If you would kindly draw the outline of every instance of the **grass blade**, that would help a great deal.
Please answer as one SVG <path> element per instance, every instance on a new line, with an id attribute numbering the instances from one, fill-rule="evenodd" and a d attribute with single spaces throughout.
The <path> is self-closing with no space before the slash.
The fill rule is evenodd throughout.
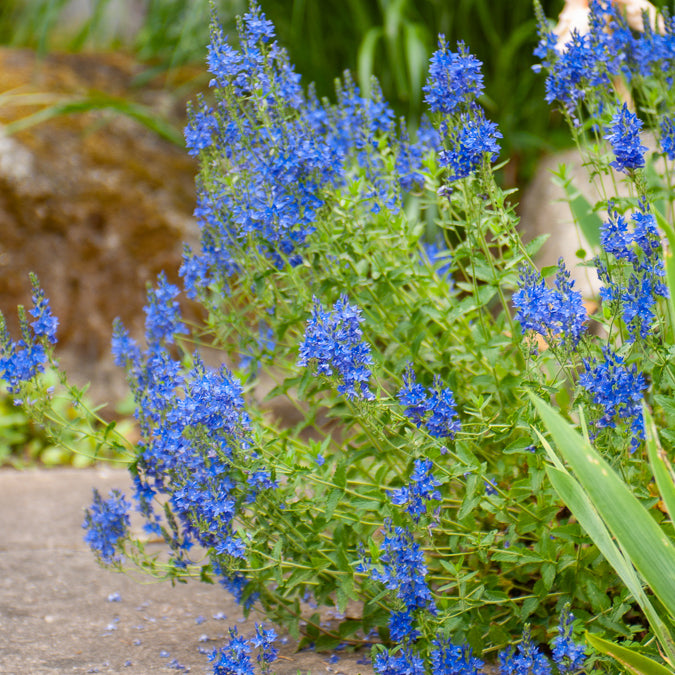
<path id="1" fill-rule="evenodd" d="M 73 99 L 55 104 L 6 125 L 4 130 L 8 135 L 18 132 L 62 115 L 78 114 L 96 110 L 106 110 L 129 116 L 166 140 L 180 147 L 184 147 L 184 140 L 181 132 L 169 122 L 159 117 L 156 112 L 147 107 L 126 100 L 103 96 L 94 96 L 83 98 Z"/>

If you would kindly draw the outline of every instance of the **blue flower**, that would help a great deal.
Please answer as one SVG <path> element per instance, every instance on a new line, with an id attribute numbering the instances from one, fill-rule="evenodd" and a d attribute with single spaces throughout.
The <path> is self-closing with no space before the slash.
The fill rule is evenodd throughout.
<path id="1" fill-rule="evenodd" d="M 538 14 L 540 41 L 534 54 L 542 59 L 542 64 L 533 67 L 535 71 L 548 70 L 545 99 L 550 103 L 557 101 L 570 117 L 575 126 L 580 124 L 577 115 L 578 109 L 591 90 L 598 88 L 609 92 L 611 85 L 611 77 L 622 73 L 630 80 L 634 66 L 635 41 L 629 28 L 615 3 L 594 0 L 590 1 L 589 31 L 583 35 L 574 30 L 565 45 L 558 45 L 558 37 L 549 31 L 547 22 L 543 14 Z"/>
<path id="2" fill-rule="evenodd" d="M 417 523 L 426 512 L 427 502 L 433 500 L 440 501 L 442 497 L 440 492 L 436 489 L 440 484 L 431 473 L 433 466 L 431 459 L 415 459 L 414 467 L 409 486 L 405 486 L 394 491 L 391 497 L 392 503 L 401 506 L 405 505 L 405 509 Z"/>
<path id="3" fill-rule="evenodd" d="M 423 88 L 425 100 L 432 112 L 440 112 L 446 114 L 452 114 L 459 108 L 481 94 L 484 88 L 481 62 L 471 54 L 462 42 L 457 43 L 458 51 L 454 53 L 448 49 L 444 35 L 439 35 L 438 50 L 431 56 L 427 83 Z"/>
<path id="4" fill-rule="evenodd" d="M 624 216 L 618 213 L 613 207 L 610 201 L 608 211 L 609 219 L 601 227 L 601 243 L 604 250 L 618 259 L 623 259 L 633 262 L 637 262 L 637 256 L 633 248 L 634 241 L 632 232 L 629 228 Z"/>
<path id="5" fill-rule="evenodd" d="M 373 665 L 375 672 L 381 675 L 425 675 L 426 671 L 423 660 L 418 654 L 414 653 L 410 646 L 404 645 L 395 653 L 384 651 L 378 653 L 375 658 Z"/>
<path id="6" fill-rule="evenodd" d="M 484 665 L 483 661 L 473 656 L 471 648 L 466 645 L 460 647 L 452 644 L 449 640 L 438 638 L 432 642 L 433 648 L 430 655 L 431 667 L 431 672 L 446 675 L 477 675 Z"/>
<path id="7" fill-rule="evenodd" d="M 109 499 L 103 500 L 99 492 L 93 489 L 94 500 L 90 508 L 86 510 L 84 523 L 82 527 L 87 530 L 84 540 L 106 565 L 119 560 L 119 556 L 115 555 L 116 548 L 120 540 L 126 537 L 130 523 L 128 512 L 131 505 L 117 489 L 110 492 Z"/>
<path id="8" fill-rule="evenodd" d="M 612 123 L 604 137 L 610 143 L 616 159 L 609 164 L 618 170 L 624 172 L 644 167 L 645 163 L 644 154 L 647 150 L 646 146 L 641 145 L 639 133 L 643 125 L 641 120 L 629 110 L 625 102 L 620 109 L 616 111 L 612 118 Z"/>
<path id="9" fill-rule="evenodd" d="M 596 53 L 592 46 L 590 35 L 584 35 L 574 32 L 562 53 L 555 52 L 555 47 L 551 48 L 551 44 L 555 45 L 556 38 L 545 32 L 537 54 L 541 56 L 546 49 L 548 55 L 542 65 L 549 70 L 546 82 L 545 100 L 549 103 L 556 101 L 561 104 L 573 121 L 577 123 L 576 112 L 579 105 L 585 98 L 589 84 L 589 79 L 596 69 Z"/>
<path id="10" fill-rule="evenodd" d="M 383 569 L 372 569 L 372 578 L 384 584 L 387 589 L 396 591 L 396 595 L 408 610 L 426 609 L 435 614 L 436 607 L 430 590 L 425 579 L 427 569 L 424 558 L 424 554 L 419 545 L 413 538 L 409 530 L 399 527 L 392 529 L 391 524 L 388 520 L 385 524 L 386 530 L 385 539 L 381 546 L 382 552 L 380 559 Z"/>
<path id="11" fill-rule="evenodd" d="M 420 427 L 424 424 L 428 411 L 428 396 L 426 388 L 422 385 L 416 382 L 416 378 L 412 363 L 409 363 L 404 372 L 403 377 L 404 386 L 398 391 L 398 399 L 401 405 L 407 406 L 404 413 L 416 426 Z"/>
<path id="12" fill-rule="evenodd" d="M 139 368 L 141 363 L 141 351 L 138 346 L 122 323 L 120 319 L 116 318 L 113 323 L 113 331 L 111 343 L 111 352 L 113 356 L 115 365 L 119 367 L 128 367 Z"/>
<path id="13" fill-rule="evenodd" d="M 499 669 L 500 675 L 550 675 L 552 672 L 549 662 L 537 646 L 532 642 L 529 627 L 524 631 L 522 640 L 515 651 L 513 647 L 499 653 Z"/>
<path id="14" fill-rule="evenodd" d="M 144 308 L 146 315 L 146 340 L 149 346 L 162 341 L 172 345 L 177 334 L 185 334 L 189 331 L 181 320 L 179 303 L 173 299 L 180 294 L 180 289 L 176 286 L 169 283 L 163 271 L 158 276 L 157 288 L 148 290 L 148 304 Z"/>
<path id="15" fill-rule="evenodd" d="M 255 675 L 255 669 L 250 657 L 251 651 L 251 646 L 245 638 L 239 635 L 236 626 L 229 629 L 230 635 L 229 642 L 218 650 L 214 650 L 209 657 L 209 661 L 213 661 L 213 675 Z"/>
<path id="16" fill-rule="evenodd" d="M 426 428 L 429 434 L 434 437 L 439 439 L 446 438 L 454 438 L 456 434 L 460 429 L 460 424 L 456 410 L 456 405 L 454 395 L 451 389 L 443 387 L 439 376 L 435 376 L 433 388 L 429 400 L 428 405 L 431 415 L 426 422 Z"/>
<path id="17" fill-rule="evenodd" d="M 256 658 L 262 669 L 263 673 L 269 672 L 269 665 L 277 659 L 278 649 L 272 645 L 277 639 L 277 634 L 273 629 L 265 630 L 262 625 L 255 623 L 256 635 L 251 639 L 251 643 L 259 652 Z"/>
<path id="18" fill-rule="evenodd" d="M 29 326 L 28 317 L 23 307 L 19 307 L 19 322 L 22 339 L 14 342 L 10 335 L 4 318 L 0 312 L 0 379 L 7 381 L 9 393 L 20 393 L 22 383 L 34 378 L 38 373 L 43 372 L 48 360 L 49 343 L 54 344 L 56 340 L 56 331 L 59 320 L 52 314 L 49 301 L 45 296 L 35 275 L 31 275 L 33 308 L 28 312 L 34 319 Z"/>
<path id="19" fill-rule="evenodd" d="M 251 582 L 241 571 L 229 572 L 223 569 L 216 559 L 213 563 L 213 568 L 214 574 L 219 575 L 219 582 L 227 591 L 231 593 L 235 601 L 246 609 L 250 609 L 258 598 L 260 593 L 250 591 Z"/>
<path id="20" fill-rule="evenodd" d="M 484 160 L 491 162 L 495 161 L 500 151 L 500 146 L 496 140 L 503 137 L 496 124 L 486 119 L 482 110 L 478 108 L 473 108 L 470 113 L 461 113 L 458 124 L 459 128 L 455 135 L 450 138 L 450 148 L 442 150 L 439 154 L 439 164 L 450 169 L 449 180 L 456 180 L 468 177 L 482 166 Z M 448 135 L 447 124 L 443 123 L 442 130 Z"/>
<path id="21" fill-rule="evenodd" d="M 315 360 L 317 373 L 330 377 L 337 373 L 343 382 L 336 388 L 350 399 L 361 398 L 372 400 L 374 396 L 368 387 L 370 372 L 368 367 L 372 362 L 369 345 L 362 340 L 362 332 L 360 325 L 363 320 L 360 310 L 355 306 L 349 304 L 346 295 L 342 295 L 335 304 L 331 312 L 326 312 L 317 298 L 313 299 L 314 304 L 311 317 L 307 324 L 304 340 L 300 347 L 299 366 L 306 367 Z"/>
<path id="22" fill-rule="evenodd" d="M 213 109 L 206 105 L 200 100 L 200 110 L 195 112 L 189 105 L 188 110 L 188 123 L 184 130 L 187 151 L 190 156 L 197 156 L 202 151 L 214 145 L 214 137 L 219 129 L 220 124 L 214 113 Z"/>
<path id="23" fill-rule="evenodd" d="M 574 281 L 570 281 L 570 274 L 561 258 L 558 262 L 558 269 L 555 282 L 555 289 L 548 288 L 539 273 L 533 270 L 522 269 L 519 281 L 519 290 L 512 296 L 513 304 L 517 309 L 515 319 L 520 322 L 522 330 L 533 330 L 549 340 L 554 336 L 561 335 L 563 347 L 575 348 L 586 329 L 587 314 L 583 304 L 581 294 L 573 289 Z"/>
<path id="24" fill-rule="evenodd" d="M 643 393 L 648 387 L 643 375 L 638 372 L 635 363 L 630 367 L 626 366 L 622 357 L 605 347 L 603 351 L 604 361 L 584 359 L 585 372 L 580 375 L 579 382 L 590 394 L 593 402 L 601 408 L 602 413 L 596 423 L 599 428 L 616 427 L 617 420 L 629 425 L 632 431 L 631 447 L 634 451 L 644 438 L 644 431 L 641 404 Z"/>
<path id="25" fill-rule="evenodd" d="M 609 206 L 609 221 L 603 224 L 601 231 L 601 242 L 606 253 L 619 260 L 626 260 L 632 267 L 632 271 L 624 270 L 617 280 L 612 277 L 606 264 L 598 260 L 596 264 L 598 275 L 603 285 L 600 291 L 601 298 L 608 303 L 613 303 L 620 308 L 623 319 L 629 330 L 629 341 L 634 341 L 637 337 L 646 338 L 651 331 L 656 317 L 654 310 L 658 297 L 667 297 L 668 289 L 661 279 L 666 275 L 661 254 L 661 241 L 653 214 L 649 213 L 647 205 L 641 200 L 638 211 L 632 213 L 633 228 L 629 227 L 626 219 L 615 211 L 611 202 Z"/>
<path id="26" fill-rule="evenodd" d="M 414 642 L 421 634 L 415 627 L 413 617 L 408 609 L 398 612 L 392 612 L 390 617 L 389 626 L 391 640 L 395 642 Z"/>
<path id="27" fill-rule="evenodd" d="M 582 670 L 586 659 L 584 645 L 573 641 L 573 626 L 574 616 L 569 610 L 569 606 L 566 606 L 561 613 L 559 624 L 557 628 L 558 634 L 553 640 L 553 661 L 557 665 L 559 674 L 564 675 Z"/>
<path id="28" fill-rule="evenodd" d="M 660 137 L 659 141 L 663 152 L 669 160 L 675 160 L 675 116 L 671 115 L 663 118 L 660 122 L 659 126 L 660 130 Z"/>
<path id="29" fill-rule="evenodd" d="M 28 344 L 23 339 L 16 342 L 3 339 L 0 345 L 0 377 L 8 383 L 8 392 L 13 393 L 19 393 L 22 383 L 28 381 L 44 370 L 47 359 L 44 347 L 40 344 Z"/>
<path id="30" fill-rule="evenodd" d="M 35 276 L 31 276 L 33 291 L 32 295 L 33 307 L 29 312 L 35 319 L 31 324 L 34 335 L 38 337 L 45 337 L 51 344 L 57 343 L 56 332 L 58 325 L 58 318 L 52 314 L 49 301 L 45 296 Z"/>
<path id="31" fill-rule="evenodd" d="M 403 376 L 404 385 L 397 394 L 399 402 L 406 406 L 405 415 L 419 428 L 424 427 L 430 435 L 436 438 L 453 438 L 460 429 L 460 424 L 456 410 L 456 405 L 453 392 L 448 388 L 443 386 L 438 376 L 435 376 L 433 389 L 428 389 L 417 383 L 412 364 L 408 364 Z"/>

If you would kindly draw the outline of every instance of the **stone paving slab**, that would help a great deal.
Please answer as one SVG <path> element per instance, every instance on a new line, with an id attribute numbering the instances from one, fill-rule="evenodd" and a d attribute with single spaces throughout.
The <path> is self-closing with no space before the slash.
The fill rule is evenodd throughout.
<path id="1" fill-rule="evenodd" d="M 83 510 L 91 503 L 93 486 L 106 496 L 113 487 L 130 494 L 130 481 L 126 471 L 109 469 L 55 469 L 24 471 L 0 470 L 0 672 L 4 675 L 29 675 L 41 673 L 111 673 L 146 674 L 179 672 L 212 673 L 206 654 L 221 646 L 230 626 L 236 626 L 241 634 L 250 636 L 261 617 L 252 615 L 245 622 L 239 608 L 222 588 L 197 583 L 173 587 L 169 584 L 137 579 L 100 568 L 82 538 Z M 340 653 L 339 662 L 329 663 L 330 654 L 297 653 L 290 639 L 281 647 L 280 658 L 271 670 L 278 675 L 318 674 L 372 675 L 372 668 L 360 662 L 366 654 Z M 111 602 L 107 597 L 118 592 L 121 601 Z M 186 670 L 176 670 L 174 659 Z"/>

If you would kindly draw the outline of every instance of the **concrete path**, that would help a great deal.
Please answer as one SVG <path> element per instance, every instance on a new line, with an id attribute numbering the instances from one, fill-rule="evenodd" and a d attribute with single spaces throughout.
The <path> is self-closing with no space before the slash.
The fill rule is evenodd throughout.
<path id="1" fill-rule="evenodd" d="M 168 584 L 143 582 L 100 568 L 82 538 L 83 511 L 90 504 L 92 487 L 97 487 L 105 497 L 113 487 L 131 494 L 127 471 L 106 469 L 57 469 L 24 471 L 0 470 L 0 672 L 4 675 L 29 675 L 40 673 L 116 673 L 143 674 L 181 672 L 212 673 L 207 654 L 222 645 L 231 625 L 248 638 L 260 616 L 244 621 L 239 608 L 220 587 L 196 583 L 173 588 Z M 291 640 L 281 646 L 281 657 L 271 668 L 278 675 L 319 674 L 372 675 L 372 666 L 362 663 L 366 654 L 338 653 L 340 660 L 330 663 L 330 654 L 296 653 Z M 119 593 L 119 601 L 108 600 Z"/>

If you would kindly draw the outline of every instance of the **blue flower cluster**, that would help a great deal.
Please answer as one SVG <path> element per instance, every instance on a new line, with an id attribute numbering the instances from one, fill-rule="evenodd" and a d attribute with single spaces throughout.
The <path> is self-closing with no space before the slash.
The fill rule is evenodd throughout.
<path id="1" fill-rule="evenodd" d="M 235 520 L 242 510 L 255 501 L 260 493 L 275 488 L 277 483 L 251 450 L 252 443 L 249 417 L 244 405 L 241 386 L 226 367 L 215 370 L 207 368 L 197 354 L 192 354 L 190 367 L 185 367 L 173 357 L 171 350 L 178 336 L 186 331 L 177 301 L 178 289 L 160 275 L 157 287 L 149 291 L 146 308 L 146 350 L 142 352 L 120 322 L 116 322 L 113 340 L 113 352 L 116 363 L 125 367 L 134 398 L 142 435 L 134 471 L 137 507 L 146 519 L 146 529 L 162 535 L 170 546 L 175 565 L 185 565 L 185 554 L 195 542 L 210 552 L 214 567 L 221 571 L 222 582 L 239 600 L 243 600 L 246 579 L 229 571 L 229 562 L 246 556 L 246 544 L 235 528 Z M 166 495 L 171 514 L 164 528 L 152 507 L 156 495 Z"/>
<path id="2" fill-rule="evenodd" d="M 513 296 L 512 301 L 517 310 L 515 318 L 520 323 L 523 330 L 533 330 L 550 341 L 553 336 L 561 335 L 561 345 L 568 348 L 575 348 L 586 329 L 587 313 L 583 303 L 581 293 L 573 289 L 574 281 L 570 281 L 570 274 L 561 258 L 558 262 L 558 270 L 556 276 L 554 289 L 548 288 L 538 271 L 522 269 L 519 281 L 519 289 Z"/>
<path id="3" fill-rule="evenodd" d="M 556 100 L 578 126 L 577 109 L 588 97 L 589 92 L 596 88 L 610 91 L 612 77 L 621 75 L 629 81 L 635 77 L 653 75 L 672 84 L 675 61 L 675 35 L 672 18 L 664 17 L 665 31 L 655 31 L 646 26 L 645 32 L 635 32 L 630 29 L 622 12 L 620 4 L 609 0 L 590 0 L 589 32 L 583 35 L 573 32 L 569 41 L 565 45 L 558 44 L 558 37 L 550 32 L 545 17 L 539 12 L 538 21 L 541 40 L 534 54 L 543 60 L 534 70 L 544 69 L 548 72 L 546 83 L 546 99 L 550 104 Z M 632 150 L 622 149 L 630 163 L 637 159 L 634 145 Z"/>
<path id="4" fill-rule="evenodd" d="M 455 399 L 452 390 L 443 386 L 438 375 L 434 380 L 433 389 L 428 389 L 416 382 L 416 378 L 412 364 L 408 364 L 403 376 L 404 385 L 397 394 L 399 402 L 406 407 L 405 414 L 418 428 L 425 428 L 430 435 L 438 439 L 447 438 L 453 438 L 460 429 L 460 424 L 456 409 Z"/>
<path id="5" fill-rule="evenodd" d="M 663 152 L 670 161 L 675 160 L 675 116 L 666 116 L 661 119 L 659 126 L 660 135 L 659 140 L 660 145 Z"/>
<path id="6" fill-rule="evenodd" d="M 374 665 L 376 672 L 394 674 L 412 672 L 425 673 L 423 661 L 409 646 L 421 635 L 416 627 L 416 613 L 421 609 L 436 614 L 436 605 L 425 579 L 427 569 L 423 552 L 408 529 L 401 527 L 392 528 L 391 521 L 385 520 L 385 538 L 381 546 L 380 566 L 375 566 L 370 558 L 365 556 L 358 569 L 363 572 L 369 572 L 373 579 L 383 584 L 387 589 L 396 591 L 396 596 L 402 605 L 401 611 L 392 611 L 389 624 L 390 636 L 392 640 L 403 644 L 396 653 L 380 652 L 375 659 Z"/>
<path id="7" fill-rule="evenodd" d="M 594 60 L 598 50 L 598 44 L 592 44 L 590 36 L 575 33 L 563 52 L 559 54 L 556 48 L 558 38 L 547 29 L 546 25 L 540 21 L 540 30 L 541 40 L 534 54 L 542 59 L 542 63 L 533 68 L 537 71 L 547 69 L 549 73 L 546 82 L 545 100 L 549 103 L 558 101 L 574 122 L 578 124 L 576 109 L 586 95 L 586 88 L 591 80 L 597 85 L 609 83 L 604 72 L 598 73 Z"/>
<path id="8" fill-rule="evenodd" d="M 440 484 L 432 474 L 433 462 L 425 458 L 415 460 L 409 486 L 404 486 L 394 491 L 391 496 L 392 503 L 399 506 L 405 506 L 405 510 L 412 516 L 417 524 L 422 515 L 426 514 L 427 504 L 430 500 L 440 501 L 442 497 L 440 492 L 436 489 Z"/>
<path id="9" fill-rule="evenodd" d="M 34 319 L 31 324 L 34 335 L 39 338 L 44 337 L 51 344 L 57 343 L 56 333 L 58 326 L 58 318 L 52 314 L 49 301 L 45 296 L 43 289 L 40 287 L 37 278 L 31 274 L 33 308 L 28 312 Z"/>
<path id="10" fill-rule="evenodd" d="M 580 384 L 590 393 L 593 403 L 601 407 L 602 413 L 597 422 L 598 428 L 615 427 L 618 420 L 629 425 L 632 431 L 631 447 L 634 451 L 644 439 L 644 430 L 641 401 L 647 386 L 644 376 L 638 372 L 635 363 L 630 367 L 626 366 L 622 357 L 605 347 L 603 351 L 604 360 L 599 362 L 595 359 L 584 359 L 585 371 L 579 377 Z"/>
<path id="11" fill-rule="evenodd" d="M 19 307 L 19 320 L 22 338 L 15 341 L 10 336 L 4 317 L 0 313 L 0 378 L 8 383 L 8 392 L 15 394 L 20 392 L 21 385 L 43 371 L 48 360 L 47 349 L 50 345 L 56 343 L 56 332 L 59 320 L 52 314 L 49 301 L 45 296 L 35 276 L 31 274 L 33 308 L 28 312 L 34 319 L 30 324 L 24 309 Z"/>
<path id="12" fill-rule="evenodd" d="M 439 130 L 443 148 L 438 155 L 439 164 L 449 169 L 448 179 L 452 181 L 469 177 L 482 166 L 483 162 L 494 162 L 501 148 L 496 140 L 503 137 L 496 124 L 486 119 L 483 111 L 475 100 L 483 91 L 482 63 L 471 54 L 463 43 L 458 43 L 458 49 L 456 53 L 449 50 L 444 37 L 439 36 L 439 49 L 432 55 L 427 83 L 424 88 L 425 98 L 432 112 L 444 116 Z"/>
<path id="13" fill-rule="evenodd" d="M 611 162 L 611 166 L 625 173 L 645 166 L 644 154 L 648 148 L 640 143 L 640 134 L 643 124 L 636 114 L 629 110 L 625 102 L 622 107 L 616 111 L 612 118 L 612 123 L 604 137 L 610 143 L 616 159 Z"/>
<path id="14" fill-rule="evenodd" d="M 573 626 L 574 616 L 570 611 L 567 605 L 561 613 L 559 624 L 557 628 L 558 634 L 554 639 L 552 653 L 554 663 L 557 665 L 559 675 L 563 675 L 580 671 L 583 667 L 586 659 L 585 654 L 585 648 L 583 644 L 577 643 L 573 640 Z"/>
<path id="15" fill-rule="evenodd" d="M 403 611 L 392 611 L 390 617 L 389 625 L 390 635 L 390 639 L 394 642 L 413 642 L 419 638 L 421 634 L 415 627 L 415 618 L 407 608 Z"/>
<path id="16" fill-rule="evenodd" d="M 189 296 L 205 298 L 205 289 L 214 283 L 227 290 L 229 278 L 239 270 L 239 262 L 246 251 L 260 252 L 278 267 L 299 264 L 304 246 L 325 203 L 326 189 L 350 184 L 361 186 L 360 202 L 375 211 L 385 207 L 396 211 L 400 206 L 400 189 L 413 189 L 423 182 L 419 171 L 425 150 L 423 143 L 411 144 L 404 126 L 397 139 L 393 113 L 375 85 L 372 96 L 364 98 L 348 75 L 337 88 L 337 105 L 318 100 L 312 88 L 305 93 L 284 49 L 276 42 L 273 26 L 254 1 L 238 24 L 239 49 L 230 46 L 220 27 L 213 25 L 207 60 L 217 105 L 208 105 L 200 98 L 191 110 L 185 135 L 189 153 L 204 158 L 198 189 L 196 216 L 202 231 L 201 254 L 186 249 L 182 272 Z M 390 137 L 396 153 L 396 171 L 392 174 L 378 150 L 381 137 Z"/>
<path id="17" fill-rule="evenodd" d="M 369 345 L 362 340 L 362 332 L 360 325 L 363 320 L 360 310 L 355 306 L 349 304 L 346 295 L 342 295 L 335 304 L 331 312 L 325 311 L 319 300 L 315 296 L 312 315 L 307 324 L 305 335 L 299 351 L 298 366 L 308 367 L 312 361 L 316 361 L 316 373 L 330 377 L 336 374 L 340 376 L 341 382 L 337 388 L 339 392 L 345 394 L 349 399 L 362 398 L 366 400 L 373 400 L 375 395 L 369 390 L 370 371 L 368 367 L 372 362 Z"/>
<path id="18" fill-rule="evenodd" d="M 373 568 L 371 573 L 373 579 L 382 583 L 387 589 L 396 591 L 396 596 L 403 604 L 408 612 L 420 609 L 426 609 L 434 613 L 436 609 L 434 600 L 425 579 L 427 569 L 423 552 L 420 546 L 414 539 L 409 530 L 399 526 L 392 528 L 391 522 L 387 520 L 385 524 L 386 530 L 385 538 L 382 544 L 380 560 L 383 569 Z"/>
<path id="19" fill-rule="evenodd" d="M 380 675 L 426 675 L 427 672 L 425 667 L 423 658 L 413 650 L 409 644 L 403 644 L 396 652 L 382 651 L 377 654 L 374 660 L 373 665 L 374 671 Z"/>
<path id="20" fill-rule="evenodd" d="M 120 556 L 116 554 L 117 543 L 126 536 L 130 525 L 130 519 L 128 513 L 131 505 L 118 490 L 111 491 L 107 500 L 103 500 L 99 492 L 94 489 L 93 494 L 94 499 L 90 508 L 85 511 L 85 519 L 81 527 L 87 530 L 84 540 L 106 565 L 120 560 Z"/>
<path id="21" fill-rule="evenodd" d="M 213 662 L 213 675 L 255 675 L 256 670 L 250 656 L 254 648 L 258 650 L 256 658 L 263 674 L 269 673 L 270 664 L 277 659 L 278 649 L 272 645 L 276 641 L 277 636 L 274 630 L 265 630 L 261 624 L 255 624 L 256 631 L 255 636 L 248 640 L 239 634 L 236 627 L 229 628 L 230 638 L 226 645 L 211 653 L 209 660 Z"/>
<path id="22" fill-rule="evenodd" d="M 0 377 L 8 383 L 8 391 L 15 394 L 20 391 L 22 383 L 28 381 L 44 370 L 44 366 L 47 361 L 45 349 L 41 344 L 32 343 L 26 340 L 13 341 L 10 337 L 4 324 L 0 328 Z"/>
<path id="23" fill-rule="evenodd" d="M 457 52 L 449 51 L 444 35 L 439 35 L 437 51 L 431 56 L 427 83 L 423 88 L 425 100 L 432 112 L 439 112 L 445 115 L 451 115 L 476 98 L 483 92 L 484 88 L 481 62 L 475 57 L 471 55 L 463 42 L 457 43 Z"/>
<path id="24" fill-rule="evenodd" d="M 378 652 L 373 663 L 375 671 L 381 675 L 405 675 L 416 674 L 423 675 L 427 672 L 423 658 L 413 648 L 413 644 L 421 635 L 416 626 L 416 612 L 425 611 L 436 614 L 436 606 L 425 578 L 427 570 L 423 553 L 407 529 L 399 527 L 392 529 L 390 522 L 385 522 L 386 533 L 379 562 L 384 564 L 384 570 L 377 569 L 368 558 L 360 566 L 361 571 L 370 571 L 372 578 L 384 584 L 386 588 L 396 591 L 397 596 L 403 605 L 403 610 L 391 612 L 389 627 L 391 640 L 399 644 L 394 650 Z M 458 647 L 446 639 L 438 638 L 433 641 L 429 656 L 432 673 L 451 673 L 457 675 L 477 675 L 484 665 L 480 659 L 474 657 L 469 646 Z"/>
<path id="25" fill-rule="evenodd" d="M 453 644 L 447 639 L 438 638 L 432 642 L 433 648 L 430 653 L 430 660 L 433 673 L 445 673 L 453 675 L 477 675 L 482 669 L 484 665 L 483 661 L 473 656 L 471 648 L 466 645 L 460 647 Z"/>
<path id="26" fill-rule="evenodd" d="M 469 177 L 473 173 L 482 165 L 483 161 L 494 162 L 497 158 L 501 148 L 497 141 L 502 135 L 498 128 L 497 124 L 486 119 L 482 110 L 474 106 L 469 113 L 463 113 L 459 116 L 458 129 L 450 148 L 439 153 L 439 163 L 450 170 L 449 180 L 456 180 Z M 441 127 L 447 133 L 448 129 L 447 125 Z"/>
<path id="27" fill-rule="evenodd" d="M 668 295 L 668 290 L 663 280 L 665 273 L 661 251 L 661 242 L 654 215 L 650 213 L 646 204 L 641 201 L 638 210 L 631 215 L 632 227 L 628 223 L 625 217 L 619 214 L 610 202 L 609 209 L 609 220 L 601 227 L 601 242 L 605 252 L 624 265 L 618 267 L 623 271 L 623 280 L 612 277 L 606 264 L 599 260 L 595 262 L 599 277 L 603 284 L 600 293 L 602 299 L 606 302 L 618 305 L 629 331 L 628 341 L 634 341 L 637 337 L 646 338 L 653 329 L 657 299 Z"/>
<path id="28" fill-rule="evenodd" d="M 516 649 L 509 647 L 508 650 L 500 652 L 499 657 L 499 671 L 500 675 L 550 675 L 552 671 L 550 664 L 542 652 L 532 641 L 529 628 L 526 628 L 521 642 Z"/>
<path id="29" fill-rule="evenodd" d="M 158 276 L 157 286 L 149 290 L 147 295 L 148 303 L 144 308 L 146 316 L 145 329 L 146 341 L 148 345 L 173 344 L 177 335 L 189 333 L 180 316 L 180 304 L 174 299 L 180 294 L 180 289 L 176 286 L 169 283 L 165 273 L 161 272 Z"/>

